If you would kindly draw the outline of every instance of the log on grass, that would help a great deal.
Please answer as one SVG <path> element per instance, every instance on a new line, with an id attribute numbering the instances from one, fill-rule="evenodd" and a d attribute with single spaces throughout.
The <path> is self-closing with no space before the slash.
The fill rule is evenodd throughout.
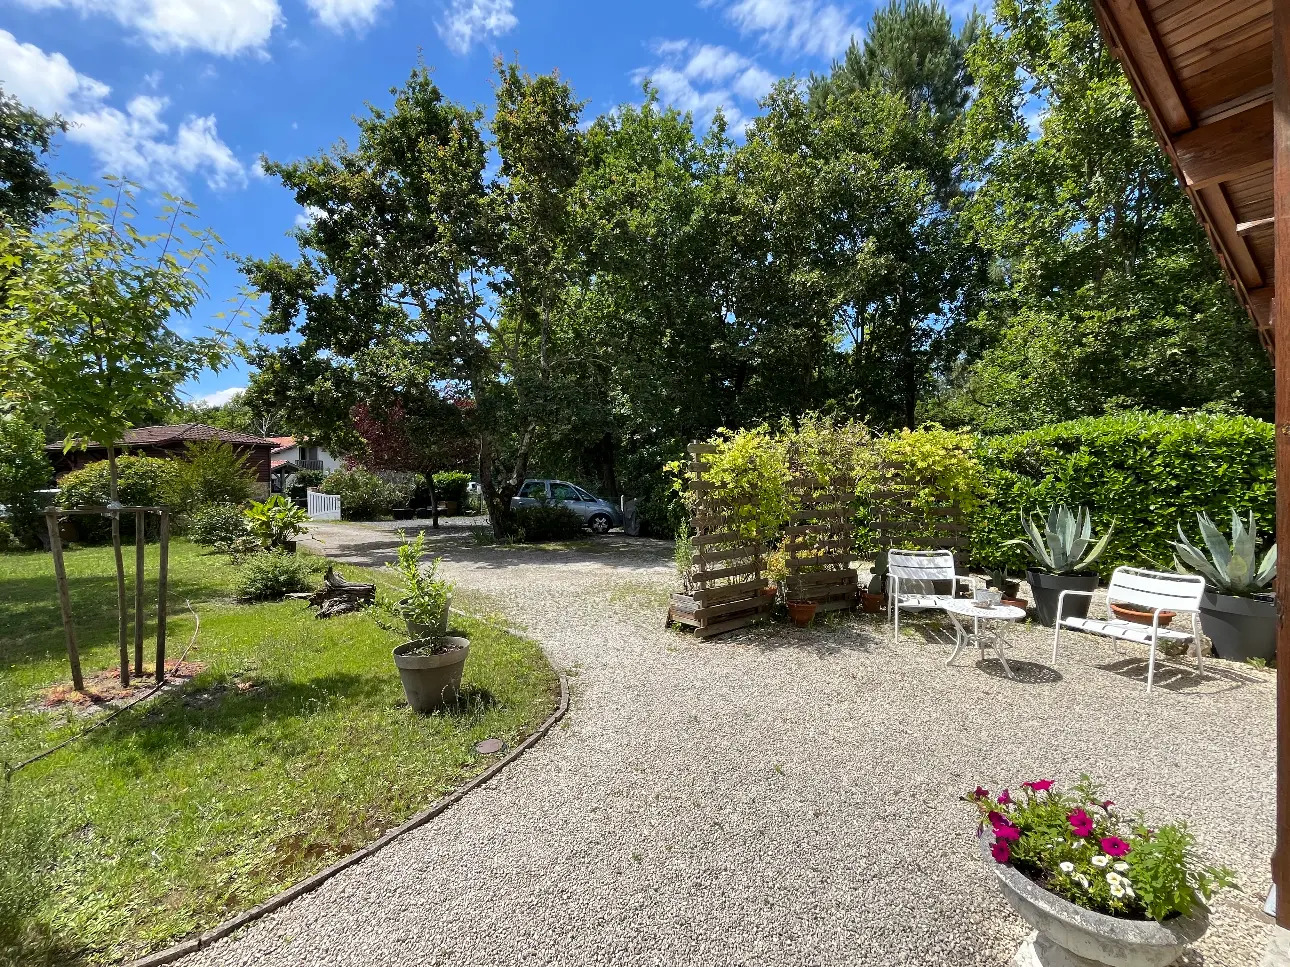
<path id="1" fill-rule="evenodd" d="M 336 574 L 333 567 L 329 566 L 324 576 L 323 586 L 308 598 L 310 605 L 320 609 L 317 617 L 324 618 L 359 610 L 375 601 L 376 585 L 350 582 Z"/>

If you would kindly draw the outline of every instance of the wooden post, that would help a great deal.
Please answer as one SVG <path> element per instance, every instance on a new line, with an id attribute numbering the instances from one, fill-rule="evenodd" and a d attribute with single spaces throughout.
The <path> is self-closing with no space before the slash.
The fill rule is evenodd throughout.
<path id="1" fill-rule="evenodd" d="M 1276 497 L 1276 534 L 1279 547 L 1290 550 L 1290 0 L 1273 0 L 1273 99 L 1274 103 L 1273 190 L 1275 223 L 1274 294 L 1272 313 L 1275 348 Z M 1290 615 L 1290 567 L 1279 567 L 1276 579 L 1277 631 L 1277 703 L 1276 844 L 1273 863 L 1273 877 L 1277 892 L 1276 917 L 1278 926 L 1290 930 L 1290 803 Z"/>
<path id="2" fill-rule="evenodd" d="M 74 688 L 78 691 L 85 691 L 79 656 L 72 619 L 69 591 L 59 530 L 59 518 L 56 510 L 49 508 L 45 513 L 56 580 L 57 590 L 65 633 L 66 644 Z"/>
<path id="3" fill-rule="evenodd" d="M 122 686 L 128 686 L 130 682 L 130 672 L 128 642 L 128 616 L 126 608 L 126 595 L 123 553 L 120 524 L 120 512 L 115 510 L 110 512 L 111 522 L 111 537 L 113 548 L 116 573 L 118 618 L 118 637 L 120 668 L 120 681 Z"/>
<path id="4" fill-rule="evenodd" d="M 167 580 L 169 524 L 168 511 L 163 507 L 160 511 L 159 542 L 158 588 L 157 633 L 156 664 L 155 676 L 158 683 L 165 681 L 166 626 L 167 622 Z"/>
<path id="5" fill-rule="evenodd" d="M 143 676 L 144 601 L 145 567 L 145 540 L 146 518 L 145 511 L 136 511 L 134 515 L 136 536 L 134 613 L 134 675 Z"/>

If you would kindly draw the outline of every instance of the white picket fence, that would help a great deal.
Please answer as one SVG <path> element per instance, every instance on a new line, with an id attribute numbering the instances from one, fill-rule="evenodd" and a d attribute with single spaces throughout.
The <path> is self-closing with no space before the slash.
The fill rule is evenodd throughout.
<path id="1" fill-rule="evenodd" d="M 324 494 L 314 490 L 307 491 L 308 515 L 312 520 L 341 520 L 341 498 L 337 495 Z"/>

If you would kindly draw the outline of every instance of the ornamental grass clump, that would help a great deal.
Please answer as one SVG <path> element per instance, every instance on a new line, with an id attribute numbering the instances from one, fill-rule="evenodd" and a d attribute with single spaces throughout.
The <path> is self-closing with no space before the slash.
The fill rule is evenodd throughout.
<path id="1" fill-rule="evenodd" d="M 1233 873 L 1226 868 L 1203 865 L 1195 853 L 1195 838 L 1184 823 L 1149 827 L 1140 813 L 1130 819 L 1123 816 L 1085 774 L 1068 793 L 1056 789 L 1053 779 L 1025 782 L 1015 796 L 1007 789 L 996 796 L 979 787 L 964 798 L 977 806 L 981 818 L 978 835 L 989 837 L 990 853 L 997 863 L 1010 865 L 1053 894 L 1087 910 L 1126 919 L 1163 921 L 1177 915 L 1188 915 L 1220 888 L 1234 885 Z"/>

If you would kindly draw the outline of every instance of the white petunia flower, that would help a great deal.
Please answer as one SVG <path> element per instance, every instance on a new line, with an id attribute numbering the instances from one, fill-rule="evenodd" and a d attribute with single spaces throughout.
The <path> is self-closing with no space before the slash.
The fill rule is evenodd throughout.
<path id="1" fill-rule="evenodd" d="M 1132 897 L 1136 896 L 1127 880 L 1122 882 L 1123 887 L 1127 896 Z"/>
<path id="2" fill-rule="evenodd" d="M 1106 879 L 1107 883 L 1113 886 L 1120 886 L 1123 878 L 1117 872 L 1111 872 L 1106 874 Z"/>
<path id="3" fill-rule="evenodd" d="M 1075 874 L 1073 878 L 1077 882 L 1086 890 L 1089 888 L 1089 882 L 1086 876 L 1082 874 Z"/>
<path id="4" fill-rule="evenodd" d="M 1073 872 L 1074 868 L 1074 864 L 1069 861 L 1063 861 L 1058 865 L 1061 871 L 1069 874 Z"/>
<path id="5" fill-rule="evenodd" d="M 1130 865 L 1126 862 L 1121 860 L 1114 863 L 1113 868 L 1117 871 L 1123 873 L 1128 871 Z"/>
<path id="6" fill-rule="evenodd" d="M 1126 892 L 1125 888 L 1117 884 L 1115 884 L 1110 887 L 1110 891 L 1113 897 L 1120 898 L 1125 896 Z"/>
<path id="7" fill-rule="evenodd" d="M 1107 866 L 1110 862 L 1110 857 L 1108 856 L 1100 854 L 1091 858 L 1092 864 L 1100 868 Z"/>

